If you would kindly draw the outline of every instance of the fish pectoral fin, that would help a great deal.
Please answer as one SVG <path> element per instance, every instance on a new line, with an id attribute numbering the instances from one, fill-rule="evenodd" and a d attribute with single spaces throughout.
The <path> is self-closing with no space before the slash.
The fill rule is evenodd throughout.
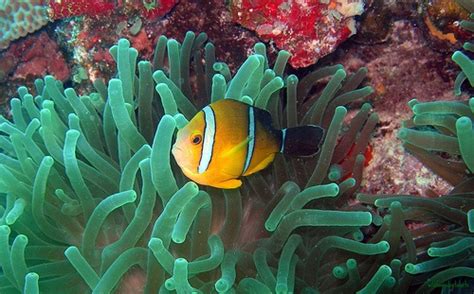
<path id="1" fill-rule="evenodd" d="M 220 182 L 212 186 L 219 188 L 226 189 L 234 189 L 239 187 L 242 185 L 242 181 L 237 179 L 231 179 L 221 182 Z"/>
<path id="2" fill-rule="evenodd" d="M 254 137 L 249 136 L 241 142 L 230 149 L 224 152 L 222 155 L 224 158 L 227 157 L 232 156 L 242 150 L 246 148 L 247 148 L 248 142 Z"/>

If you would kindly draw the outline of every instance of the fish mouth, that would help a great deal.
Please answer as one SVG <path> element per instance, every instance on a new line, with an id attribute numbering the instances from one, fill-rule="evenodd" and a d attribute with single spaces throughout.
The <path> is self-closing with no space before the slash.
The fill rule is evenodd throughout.
<path id="1" fill-rule="evenodd" d="M 188 151 L 188 150 L 181 148 L 180 148 L 175 145 L 173 145 L 172 149 L 172 153 L 174 157 L 176 162 L 183 172 L 187 177 L 192 177 L 196 175 L 196 172 L 191 169 L 187 168 L 185 162 L 183 161 Z"/>
<path id="2" fill-rule="evenodd" d="M 171 153 L 172 153 L 175 160 L 179 167 L 183 168 L 183 164 L 185 160 L 187 153 L 185 149 L 177 147 L 175 144 L 172 148 Z"/>

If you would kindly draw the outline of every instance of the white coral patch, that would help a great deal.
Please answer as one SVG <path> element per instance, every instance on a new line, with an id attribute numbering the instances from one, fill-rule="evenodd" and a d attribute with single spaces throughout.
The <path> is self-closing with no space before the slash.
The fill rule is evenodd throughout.
<path id="1" fill-rule="evenodd" d="M 356 27 L 356 23 L 354 19 L 352 18 L 348 20 L 346 24 L 347 28 L 349 29 L 351 33 L 350 36 L 354 35 L 357 32 Z"/>
<path id="2" fill-rule="evenodd" d="M 336 10 L 344 16 L 347 17 L 351 17 L 356 15 L 360 15 L 363 13 L 364 9 L 364 1 L 362 0 L 337 0 L 337 3 Z"/>

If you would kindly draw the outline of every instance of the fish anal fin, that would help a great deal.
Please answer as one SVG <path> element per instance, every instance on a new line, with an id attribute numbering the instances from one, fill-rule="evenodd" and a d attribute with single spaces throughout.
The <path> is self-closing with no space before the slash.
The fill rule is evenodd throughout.
<path id="1" fill-rule="evenodd" d="M 242 185 L 242 181 L 237 179 L 232 179 L 224 181 L 215 184 L 214 187 L 225 189 L 234 189 L 239 187 Z"/>

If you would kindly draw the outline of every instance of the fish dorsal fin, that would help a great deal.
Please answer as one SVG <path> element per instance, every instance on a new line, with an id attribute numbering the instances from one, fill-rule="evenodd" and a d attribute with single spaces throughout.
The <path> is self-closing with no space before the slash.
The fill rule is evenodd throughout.
<path id="1" fill-rule="evenodd" d="M 252 138 L 249 136 L 241 142 L 234 146 L 230 149 L 224 152 L 222 155 L 224 158 L 227 157 L 232 156 L 242 150 L 246 150 L 248 143 Z"/>
<path id="2" fill-rule="evenodd" d="M 273 124 L 273 121 L 270 112 L 266 111 L 266 110 L 254 107 L 253 106 L 255 115 L 257 121 L 259 121 L 265 128 L 269 130 L 273 130 L 272 122 Z"/>

